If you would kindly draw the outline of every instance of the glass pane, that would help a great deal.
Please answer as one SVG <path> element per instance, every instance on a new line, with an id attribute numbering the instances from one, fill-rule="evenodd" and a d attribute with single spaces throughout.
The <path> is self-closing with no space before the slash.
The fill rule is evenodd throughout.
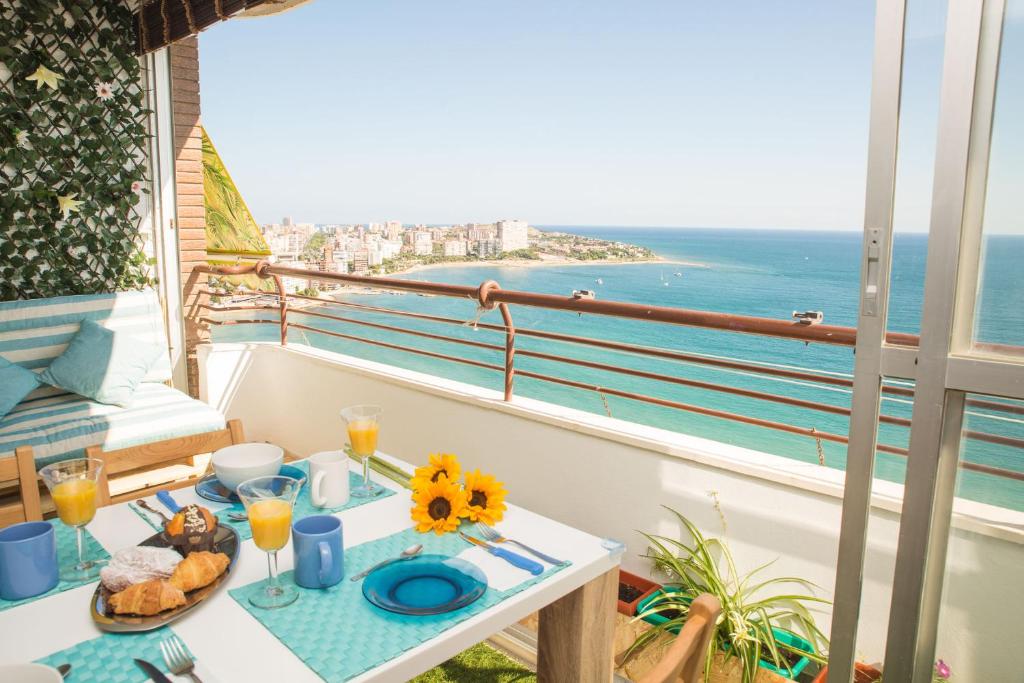
<path id="1" fill-rule="evenodd" d="M 919 333 L 930 217 L 944 46 L 944 36 L 947 4 L 946 0 L 911 0 L 907 4 L 899 135 L 893 218 L 894 242 L 887 327 L 890 331 Z"/>
<path id="2" fill-rule="evenodd" d="M 1024 565 L 1024 402 L 971 394 L 965 413 L 953 524 L 950 534 L 939 623 L 936 655 L 951 669 L 951 681 L 1021 681 L 1020 646 L 1020 617 L 1024 610 L 1024 591 L 1021 587 L 1021 569 Z M 979 435 L 995 431 L 1003 437 L 998 445 L 981 439 Z"/>
<path id="3" fill-rule="evenodd" d="M 1024 346 L 1024 278 L 1020 277 L 1024 256 L 1024 194 L 1020 191 L 1024 173 L 1024 0 L 1009 0 L 1007 4 L 1000 55 L 987 184 L 983 229 L 983 257 L 979 273 L 978 298 L 973 339 L 981 352 L 1024 353 L 1024 349 L 1008 349 L 1000 345 Z"/>

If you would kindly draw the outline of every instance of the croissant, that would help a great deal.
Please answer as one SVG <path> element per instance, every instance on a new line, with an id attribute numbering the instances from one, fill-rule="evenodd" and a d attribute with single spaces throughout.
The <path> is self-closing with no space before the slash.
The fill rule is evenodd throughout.
<path id="1" fill-rule="evenodd" d="M 214 553 L 206 551 L 192 552 L 175 567 L 174 571 L 168 581 L 177 588 L 186 592 L 208 585 L 224 572 L 230 561 L 229 557 L 223 553 Z"/>
<path id="2" fill-rule="evenodd" d="M 108 603 L 116 614 L 132 614 L 144 616 L 154 615 L 165 610 L 171 609 L 186 604 L 184 592 L 166 580 L 156 579 L 133 585 L 124 590 L 109 596 Z"/>

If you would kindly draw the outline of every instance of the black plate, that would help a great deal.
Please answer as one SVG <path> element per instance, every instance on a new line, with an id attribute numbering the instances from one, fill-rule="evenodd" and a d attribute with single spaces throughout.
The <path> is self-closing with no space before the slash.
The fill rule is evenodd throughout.
<path id="1" fill-rule="evenodd" d="M 93 620 L 100 629 L 113 632 L 139 632 L 152 630 L 165 625 L 186 614 L 219 589 L 227 580 L 236 563 L 240 546 L 238 535 L 232 528 L 226 525 L 219 525 L 215 534 L 213 551 L 225 553 L 230 559 L 229 565 L 221 575 L 209 585 L 186 593 L 186 604 L 151 616 L 119 615 L 107 613 L 106 599 L 112 594 L 100 582 L 91 600 L 90 610 Z M 138 544 L 141 546 L 170 547 L 170 543 L 161 531 Z"/>

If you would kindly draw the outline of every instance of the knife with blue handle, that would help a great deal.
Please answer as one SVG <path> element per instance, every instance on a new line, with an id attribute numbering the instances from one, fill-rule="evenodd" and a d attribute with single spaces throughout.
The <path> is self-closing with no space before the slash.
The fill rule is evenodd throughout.
<path id="1" fill-rule="evenodd" d="M 156 493 L 156 497 L 173 515 L 180 511 L 181 506 L 176 503 L 168 490 L 161 490 Z"/>
<path id="2" fill-rule="evenodd" d="M 501 558 L 513 565 L 529 572 L 534 575 L 540 575 L 544 570 L 543 565 L 517 553 L 493 546 L 481 540 L 468 535 L 459 531 L 461 537 L 468 542 L 483 548 L 493 555 Z"/>

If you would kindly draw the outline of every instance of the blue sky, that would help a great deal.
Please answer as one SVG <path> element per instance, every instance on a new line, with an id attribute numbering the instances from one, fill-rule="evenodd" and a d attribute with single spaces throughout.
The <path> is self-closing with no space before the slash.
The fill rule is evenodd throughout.
<path id="1" fill-rule="evenodd" d="M 272 18 L 227 21 L 202 34 L 200 46 L 203 122 L 259 222 L 279 221 L 284 215 L 311 222 L 397 221 L 447 223 L 519 217 L 542 224 L 860 229 L 862 222 L 873 31 L 873 2 L 539 2 L 493 3 L 465 0 L 434 2 L 388 0 L 360 3 L 321 0 Z M 927 229 L 945 5 L 937 0 L 911 0 L 896 225 L 901 231 Z"/>

